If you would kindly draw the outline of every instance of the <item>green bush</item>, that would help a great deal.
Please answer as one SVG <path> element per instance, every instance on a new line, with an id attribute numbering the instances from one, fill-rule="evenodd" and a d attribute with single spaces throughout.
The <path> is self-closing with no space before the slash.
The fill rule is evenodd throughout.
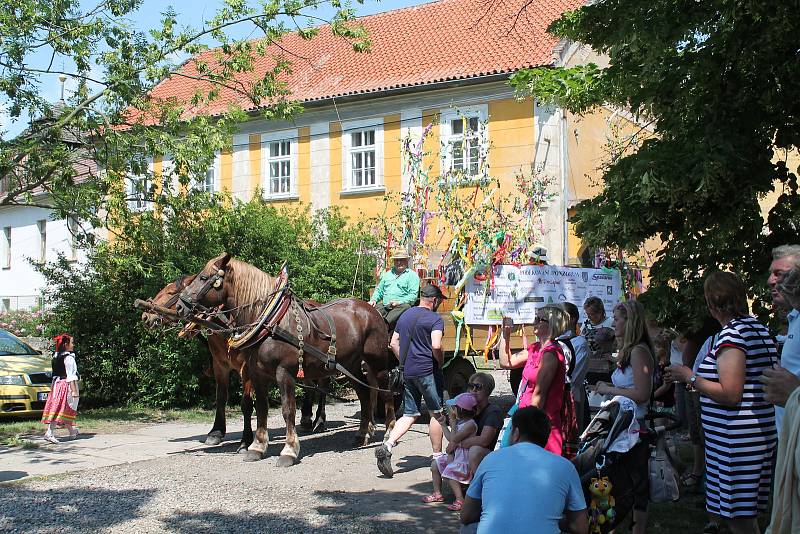
<path id="1" fill-rule="evenodd" d="M 215 387 L 209 372 L 210 355 L 204 341 L 179 339 L 175 328 L 148 331 L 140 321 L 141 312 L 133 308 L 134 299 L 152 297 L 165 285 L 180 275 L 198 273 L 208 260 L 224 251 L 275 275 L 283 262 L 288 261 L 291 288 L 301 297 L 324 301 L 345 296 L 368 297 L 375 259 L 362 254 L 358 271 L 359 251 L 373 247 L 372 238 L 359 225 L 352 225 L 337 211 L 325 211 L 312 215 L 308 209 L 278 210 L 258 200 L 232 203 L 230 198 L 193 194 L 159 198 L 152 212 L 131 213 L 124 209 L 109 219 L 116 235 L 90 249 L 86 264 L 76 264 L 61 260 L 40 268 L 49 283 L 46 298 L 52 313 L 44 328 L 47 336 L 66 330 L 75 336 L 80 370 L 84 381 L 85 399 L 96 406 L 134 402 L 161 408 L 212 405 Z M 356 294 L 351 296 L 354 281 Z"/>

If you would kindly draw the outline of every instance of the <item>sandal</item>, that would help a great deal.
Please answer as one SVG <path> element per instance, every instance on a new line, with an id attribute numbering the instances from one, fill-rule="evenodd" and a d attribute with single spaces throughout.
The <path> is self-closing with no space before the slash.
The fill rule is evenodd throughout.
<path id="1" fill-rule="evenodd" d="M 702 479 L 702 475 L 698 475 L 694 473 L 689 473 L 680 478 L 681 484 L 684 488 L 692 488 L 697 487 L 700 483 Z"/>
<path id="2" fill-rule="evenodd" d="M 453 503 L 447 506 L 447 509 L 453 511 L 459 511 L 462 509 L 463 501 L 459 500 L 455 500 Z"/>
<path id="3" fill-rule="evenodd" d="M 422 501 L 424 503 L 439 503 L 444 502 L 444 498 L 442 494 L 440 493 L 433 493 L 423 498 Z"/>

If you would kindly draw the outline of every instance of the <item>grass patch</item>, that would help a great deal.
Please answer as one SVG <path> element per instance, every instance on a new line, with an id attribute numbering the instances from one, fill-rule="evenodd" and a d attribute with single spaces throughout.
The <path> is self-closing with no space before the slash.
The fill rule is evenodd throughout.
<path id="1" fill-rule="evenodd" d="M 13 447 L 20 447 L 24 449 L 35 449 L 40 446 L 36 443 L 22 438 L 19 434 L 15 434 L 7 437 L 0 437 L 0 446 Z"/>
<path id="2" fill-rule="evenodd" d="M 163 410 L 139 406 L 125 406 L 123 407 L 106 407 L 83 410 L 79 410 L 78 419 L 78 426 L 83 430 L 111 430 L 115 428 L 161 423 L 175 421 L 180 421 L 190 423 L 213 423 L 215 411 L 196 408 L 182 409 L 169 409 Z M 44 432 L 44 426 L 39 419 L 16 420 L 2 419 L 0 423 L 0 443 L 6 444 L 8 440 L 21 436 L 37 435 Z M 229 413 L 229 417 L 236 417 L 241 413 L 232 409 Z"/>

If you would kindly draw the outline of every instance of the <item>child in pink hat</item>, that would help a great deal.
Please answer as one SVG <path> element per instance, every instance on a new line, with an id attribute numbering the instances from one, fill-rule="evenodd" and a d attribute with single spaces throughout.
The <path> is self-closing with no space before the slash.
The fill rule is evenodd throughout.
<path id="1" fill-rule="evenodd" d="M 461 509 L 464 497 L 461 484 L 469 484 L 471 477 L 468 461 L 468 449 L 460 446 L 462 441 L 476 435 L 477 427 L 474 418 L 477 399 L 470 393 L 463 393 L 449 400 L 445 404 L 455 407 L 456 417 L 454 428 L 450 428 L 447 423 L 447 419 L 444 414 L 440 414 L 438 419 L 442 427 L 444 435 L 450 443 L 458 445 L 451 455 L 442 455 L 433 459 L 431 466 L 433 489 L 433 493 L 423 498 L 423 502 L 428 503 L 445 502 L 441 491 L 443 478 L 446 479 L 455 496 L 454 502 L 447 507 L 455 512 Z"/>

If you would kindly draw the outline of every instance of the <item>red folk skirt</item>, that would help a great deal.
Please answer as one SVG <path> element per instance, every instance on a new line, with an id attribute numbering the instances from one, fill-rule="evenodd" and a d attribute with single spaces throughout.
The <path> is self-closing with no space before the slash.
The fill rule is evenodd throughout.
<path id="1" fill-rule="evenodd" d="M 53 381 L 52 388 L 45 405 L 42 418 L 42 423 L 49 424 L 52 422 L 70 427 L 74 425 L 76 420 L 77 412 L 70 407 L 67 401 L 70 389 L 68 381 L 58 378 Z"/>

